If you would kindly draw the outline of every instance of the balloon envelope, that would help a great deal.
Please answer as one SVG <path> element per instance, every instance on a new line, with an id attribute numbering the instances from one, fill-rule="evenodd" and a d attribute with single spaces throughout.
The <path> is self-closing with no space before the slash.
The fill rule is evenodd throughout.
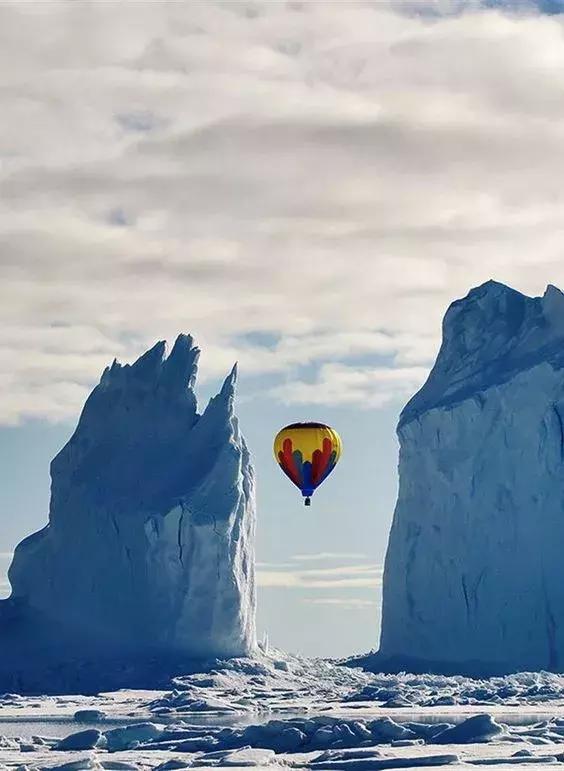
<path id="1" fill-rule="evenodd" d="M 335 430 L 323 423 L 297 423 L 286 426 L 277 435 L 274 442 L 274 453 L 276 460 L 283 471 L 301 491 L 306 500 L 333 470 L 341 454 L 342 444 L 340 437 Z"/>

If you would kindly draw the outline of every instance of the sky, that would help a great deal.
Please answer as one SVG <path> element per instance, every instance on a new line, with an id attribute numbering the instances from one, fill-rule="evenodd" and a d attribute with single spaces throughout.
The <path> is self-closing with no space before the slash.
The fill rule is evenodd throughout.
<path id="1" fill-rule="evenodd" d="M 551 283 L 564 288 L 564 1 L 523 2 L 278 0 L 182 2 L 0 1 L 0 577 L 18 540 L 47 521 L 50 460 L 72 433 L 85 398 L 113 357 L 129 363 L 155 342 L 189 331 L 202 349 L 199 390 L 202 407 L 237 359 L 240 369 L 237 412 L 254 458 L 258 481 L 258 628 L 275 646 L 312 655 L 343 656 L 377 647 L 382 567 L 397 487 L 396 422 L 403 403 L 424 381 L 440 343 L 441 319 L 449 303 L 491 277 L 535 296 Z M 283 424 L 302 419 L 324 420 L 339 429 L 345 446 L 342 462 L 307 510 L 272 460 L 272 437 Z"/>

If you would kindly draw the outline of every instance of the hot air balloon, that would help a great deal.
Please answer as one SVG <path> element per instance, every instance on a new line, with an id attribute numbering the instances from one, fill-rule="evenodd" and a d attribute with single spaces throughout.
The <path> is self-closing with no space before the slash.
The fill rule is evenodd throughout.
<path id="1" fill-rule="evenodd" d="M 331 473 L 340 457 L 342 449 L 342 444 L 339 434 L 333 429 L 325 424 L 313 422 L 291 424 L 280 430 L 274 440 L 274 454 L 277 462 L 283 471 L 300 490 L 305 498 L 304 502 L 306 506 L 310 506 L 312 493 L 327 477 Z"/>

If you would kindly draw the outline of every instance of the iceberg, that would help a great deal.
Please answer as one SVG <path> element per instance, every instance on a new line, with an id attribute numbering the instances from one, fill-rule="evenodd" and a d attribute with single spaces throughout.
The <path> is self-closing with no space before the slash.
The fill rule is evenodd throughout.
<path id="1" fill-rule="evenodd" d="M 113 362 L 88 398 L 74 434 L 52 462 L 49 524 L 18 544 L 9 573 L 13 594 L 0 604 L 0 683 L 21 691 L 43 683 L 39 671 L 47 663 L 65 668 L 71 658 L 83 669 L 88 661 L 94 683 L 99 662 L 145 660 L 225 658 L 252 654 L 256 646 L 255 629 L 254 533 L 255 523 L 254 470 L 234 412 L 235 367 L 203 413 L 199 415 L 194 390 L 199 352 L 190 336 L 180 334 L 167 358 L 161 341 L 130 366 Z"/>
<path id="2" fill-rule="evenodd" d="M 427 382 L 405 407 L 399 420 L 399 493 L 388 544 L 383 581 L 383 607 L 380 651 L 368 666 L 384 670 L 486 675 L 524 670 L 564 670 L 564 308 L 564 294 L 550 285 L 543 296 L 532 298 L 491 280 L 451 305 L 444 319 L 442 346 Z"/>

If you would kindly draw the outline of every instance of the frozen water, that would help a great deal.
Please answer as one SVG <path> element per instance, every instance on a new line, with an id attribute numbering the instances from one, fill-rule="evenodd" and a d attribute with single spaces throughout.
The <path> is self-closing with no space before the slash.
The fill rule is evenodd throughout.
<path id="1" fill-rule="evenodd" d="M 441 744 L 462 744 L 488 741 L 502 734 L 504 730 L 489 714 L 472 716 L 457 726 L 446 729 L 439 733 L 435 734 L 431 737 L 432 741 Z"/>
<path id="2" fill-rule="evenodd" d="M 69 735 L 61 740 L 55 747 L 59 750 L 82 750 L 91 749 L 99 745 L 103 734 L 97 729 L 87 729 Z"/>
<path id="3" fill-rule="evenodd" d="M 74 731 L 60 747 L 60 724 L 53 723 L 53 731 L 39 736 L 32 730 L 22 731 L 18 738 L 0 738 L 0 766 L 46 769 L 74 764 L 69 771 L 149 771 L 199 767 L 380 769 L 443 765 L 467 768 L 468 764 L 522 767 L 532 764 L 551 765 L 563 759 L 564 713 L 563 677 L 546 673 L 525 673 L 483 680 L 427 675 L 377 675 L 323 661 L 286 657 L 274 650 L 268 655 L 219 662 L 211 671 L 175 679 L 174 688 L 165 693 L 123 691 L 86 697 L 0 697 L 0 735 L 7 718 L 29 719 L 32 715 L 65 714 Z M 79 711 L 101 710 L 110 721 L 139 718 L 128 726 L 102 725 L 88 737 L 94 748 L 74 751 L 71 746 L 84 746 L 82 729 L 72 718 Z M 201 724 L 202 711 L 189 709 L 191 701 L 176 698 L 182 693 L 199 694 L 203 701 L 215 707 Z M 242 710 L 238 717 L 225 714 L 221 704 L 229 698 L 251 703 L 254 714 Z M 453 704 L 430 706 L 429 693 L 450 694 Z M 405 694 L 410 707 L 384 707 L 391 697 Z M 280 670 L 279 661 L 285 660 L 287 667 Z"/>
<path id="4" fill-rule="evenodd" d="M 562 549 L 564 533 L 564 294 L 550 286 L 542 298 L 529 298 L 499 283 L 488 282 L 451 306 L 444 319 L 442 348 L 427 382 L 406 406 L 400 418 L 400 489 L 387 551 L 383 583 L 383 609 L 380 654 L 370 665 L 376 669 L 478 674 L 492 674 L 523 670 L 561 670 L 564 666 L 564 568 Z"/>
<path id="5" fill-rule="evenodd" d="M 164 343 L 159 343 L 131 366 L 114 363 L 106 369 L 85 405 L 75 433 L 51 464 L 52 487 L 48 526 L 19 543 L 9 573 L 12 597 L 0 604 L 0 688 L 22 691 L 96 690 L 108 686 L 164 681 L 182 659 L 187 672 L 188 660 L 249 654 L 255 647 L 254 529 L 255 524 L 253 468 L 234 413 L 235 368 L 201 415 L 197 411 L 194 387 L 199 352 L 189 336 L 180 335 L 166 359 Z"/>

